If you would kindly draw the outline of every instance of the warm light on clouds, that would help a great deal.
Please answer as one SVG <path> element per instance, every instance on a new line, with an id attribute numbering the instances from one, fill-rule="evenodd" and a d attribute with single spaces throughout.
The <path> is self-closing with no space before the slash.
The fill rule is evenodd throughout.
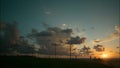
<path id="1" fill-rule="evenodd" d="M 63 0 L 39 0 L 31 1 L 33 0 L 28 1 L 22 0 L 16 0 L 10 1 L 6 0 L 2 0 L 1 3 L 1 18 L 0 27 L 1 33 L 0 41 L 4 42 L 0 47 L 0 52 L 3 53 L 9 53 L 9 51 L 13 52 L 26 53 L 36 53 L 46 55 L 54 55 L 56 50 L 56 55 L 63 56 L 61 55 L 69 56 L 70 48 L 71 45 L 72 55 L 75 56 L 76 54 L 80 56 L 86 55 L 88 58 L 91 53 L 95 55 L 97 57 L 105 58 L 112 57 L 118 57 L 119 49 L 120 30 L 119 21 L 119 5 L 118 1 L 114 0 L 108 1 L 109 0 L 99 1 L 79 0 L 69 0 L 71 1 Z M 18 22 L 18 26 L 19 32 L 15 33 L 18 38 L 18 35 L 23 36 L 23 37 L 22 41 L 18 39 L 19 45 L 14 47 L 6 43 L 8 43 L 9 42 L 7 37 L 10 36 L 11 40 L 13 35 L 11 31 L 3 31 L 7 29 L 7 30 L 11 29 L 14 25 L 12 23 L 13 20 L 16 20 Z M 17 42 L 13 40 L 15 45 L 16 42 L 17 44 Z M 1 22 L 7 24 L 1 24 Z M 11 34 L 8 33 L 11 32 Z M 2 36 L 3 39 L 1 39 Z M 2 40 L 6 39 L 5 40 L 5 41 Z M 7 6 L 6 4 L 7 1 Z"/>
<path id="2" fill-rule="evenodd" d="M 99 58 L 119 58 L 119 54 L 117 53 L 113 50 L 107 48 L 106 50 L 102 52 L 98 52 L 94 51 L 94 57 Z"/>
<path id="3" fill-rule="evenodd" d="M 101 39 L 96 39 L 92 41 L 92 44 L 96 44 L 109 42 L 117 39 L 120 39 L 120 26 L 115 26 L 114 30 L 115 30 L 113 33 L 104 38 L 100 40 Z"/>

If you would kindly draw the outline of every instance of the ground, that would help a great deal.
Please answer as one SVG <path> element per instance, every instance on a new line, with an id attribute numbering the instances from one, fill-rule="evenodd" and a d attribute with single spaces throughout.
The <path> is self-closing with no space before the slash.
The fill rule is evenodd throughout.
<path id="1" fill-rule="evenodd" d="M 6 56 L 0 56 L 0 68 L 5 68 L 9 67 L 12 68 L 10 67 L 15 68 L 26 68 L 24 67 L 29 68 L 112 68 L 112 67 L 105 65 L 99 62 L 90 61 L 89 59 L 70 59 L 72 60 L 68 59 L 53 59 L 55 58 L 52 59 L 48 58 L 50 59 L 46 58 L 48 59 L 44 58 L 37 58 L 29 56 L 8 56 L 10 57 Z"/>

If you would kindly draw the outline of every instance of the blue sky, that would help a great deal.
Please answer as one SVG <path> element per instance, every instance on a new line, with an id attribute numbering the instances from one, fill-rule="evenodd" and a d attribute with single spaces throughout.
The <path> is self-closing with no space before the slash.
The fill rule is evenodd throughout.
<path id="1" fill-rule="evenodd" d="M 43 25 L 40 23 L 44 22 L 48 23 L 51 26 L 55 26 L 59 27 L 63 25 L 61 24 L 65 24 L 69 27 L 75 30 L 77 27 L 81 32 L 85 32 L 80 36 L 87 36 L 88 41 L 89 41 L 96 38 L 103 38 L 105 37 L 114 31 L 114 26 L 119 25 L 119 0 L 0 0 L 1 6 L 1 13 L 0 20 L 2 21 L 11 22 L 15 20 L 16 21 L 19 23 L 19 27 L 21 35 L 25 35 L 30 32 L 32 28 L 35 28 L 40 31 L 44 29 Z M 84 31 L 81 30 L 85 29 L 84 30 Z"/>

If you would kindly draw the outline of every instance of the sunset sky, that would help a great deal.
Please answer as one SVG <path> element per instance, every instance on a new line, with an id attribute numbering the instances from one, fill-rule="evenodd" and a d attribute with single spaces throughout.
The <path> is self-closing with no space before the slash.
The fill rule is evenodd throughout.
<path id="1" fill-rule="evenodd" d="M 108 54 L 109 54 L 110 57 L 118 57 L 118 50 L 119 49 L 115 48 L 119 46 L 120 36 L 119 37 L 120 32 L 119 15 L 119 0 L 0 0 L 0 9 L 1 7 L 0 13 L 1 11 L 0 17 L 0 21 L 5 22 L 10 22 L 17 21 L 19 26 L 20 33 L 22 36 L 26 36 L 29 32 L 30 33 L 32 28 L 34 28 L 38 30 L 39 32 L 45 30 L 45 26 L 43 26 L 43 23 L 51 27 L 57 27 L 63 29 L 70 28 L 68 29 L 73 29 L 73 34 L 72 36 L 86 37 L 86 40 L 85 45 L 91 47 L 94 51 L 93 47 L 97 44 L 102 45 L 105 49 L 105 51 L 103 52 L 99 52 L 95 51 L 95 55 L 99 56 L 103 54 L 103 53 Z M 77 45 L 78 47 L 78 49 L 84 46 L 82 45 Z M 105 56 L 106 55 L 102 56 L 105 57 Z M 97 41 L 99 42 L 96 42 Z"/>

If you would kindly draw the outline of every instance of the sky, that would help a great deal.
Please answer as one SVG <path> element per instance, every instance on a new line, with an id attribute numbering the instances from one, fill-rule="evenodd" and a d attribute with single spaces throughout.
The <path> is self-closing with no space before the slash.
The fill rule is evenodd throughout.
<path id="1" fill-rule="evenodd" d="M 0 13 L 0 21 L 5 22 L 12 23 L 10 22 L 16 21 L 18 22 L 20 33 L 23 36 L 25 36 L 32 31 L 30 30 L 34 28 L 38 30 L 38 31 L 42 31 L 45 30 L 45 26 L 43 26 L 43 22 L 51 27 L 58 27 L 63 29 L 68 28 L 73 29 L 74 34 L 72 35 L 75 36 L 85 37 L 87 38 L 86 43 L 86 45 L 92 47 L 95 45 L 90 42 L 97 39 L 100 41 L 99 39 L 101 39 L 105 41 L 104 39 L 113 39 L 112 41 L 110 40 L 106 42 L 100 43 L 100 44 L 105 46 L 108 50 L 110 49 L 115 51 L 113 52 L 119 51 L 115 48 L 118 46 L 119 46 L 119 39 L 114 39 L 111 35 L 113 36 L 116 30 L 115 29 L 116 26 L 118 29 L 118 33 L 117 35 L 119 35 L 119 0 L 0 0 L 0 4 L 1 8 Z M 112 38 L 107 38 L 110 37 Z M 118 37 L 120 36 L 116 36 Z"/>

